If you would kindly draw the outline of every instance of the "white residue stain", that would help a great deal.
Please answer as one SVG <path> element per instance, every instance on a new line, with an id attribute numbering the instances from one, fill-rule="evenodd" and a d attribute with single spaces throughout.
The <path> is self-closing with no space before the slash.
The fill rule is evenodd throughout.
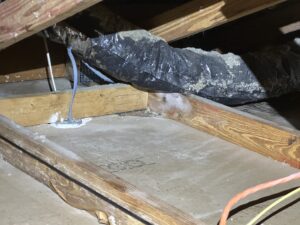
<path id="1" fill-rule="evenodd" d="M 39 12 L 33 12 L 34 17 L 37 18 L 39 17 Z"/>
<path id="2" fill-rule="evenodd" d="M 199 79 L 197 83 L 195 84 L 193 84 L 189 85 L 188 89 L 191 90 L 199 92 L 201 90 L 206 87 L 206 81 L 203 79 Z"/>
<path id="3" fill-rule="evenodd" d="M 57 112 L 53 114 L 52 114 L 50 118 L 49 119 L 49 123 L 53 124 L 51 123 L 57 123 L 55 122 L 59 121 L 61 113 L 62 112 Z"/>
<path id="4" fill-rule="evenodd" d="M 81 123 L 60 123 L 54 122 L 56 123 L 51 123 L 51 126 L 54 127 L 58 129 L 72 129 L 79 128 L 86 125 L 86 124 L 92 120 L 92 118 L 85 118 L 81 120 Z"/>
<path id="5" fill-rule="evenodd" d="M 241 65 L 242 61 L 241 57 L 237 55 L 235 55 L 232 53 L 227 53 L 229 54 L 224 54 L 223 57 L 223 59 L 227 65 L 228 65 L 230 69 L 234 69 L 233 68 Z"/>
<path id="6" fill-rule="evenodd" d="M 122 39 L 126 38 L 130 38 L 135 41 L 140 41 L 144 39 L 148 39 L 147 40 L 154 43 L 155 42 L 162 40 L 165 41 L 162 38 L 155 36 L 145 30 L 133 30 L 131 31 L 123 31 L 118 33 L 118 34 Z"/>
<path id="7" fill-rule="evenodd" d="M 110 225 L 117 225 L 115 218 L 113 216 L 109 216 L 108 218 L 109 222 Z"/>
<path id="8" fill-rule="evenodd" d="M 46 140 L 46 136 L 45 135 L 41 135 L 37 132 L 35 132 L 33 136 L 33 139 L 36 140 L 40 141 L 44 143 Z"/>
<path id="9" fill-rule="evenodd" d="M 163 106 L 163 111 L 167 111 L 171 109 L 177 109 L 182 111 L 183 112 L 188 113 L 190 112 L 192 108 L 188 100 L 186 99 L 181 95 L 177 93 L 167 94 L 159 93 L 158 95 L 161 97 L 163 97 L 165 101 L 165 103 Z"/>
<path id="10" fill-rule="evenodd" d="M 232 53 L 222 54 L 216 51 L 205 51 L 201 49 L 191 48 L 186 48 L 186 50 L 189 50 L 201 55 L 204 55 L 209 56 L 215 58 L 219 58 L 223 59 L 226 64 L 227 64 L 230 69 L 232 69 L 236 66 L 240 66 L 241 65 L 243 61 L 241 57 Z"/>
<path id="11" fill-rule="evenodd" d="M 44 135 L 40 135 L 40 140 L 43 142 L 45 142 L 46 138 L 46 136 Z"/>

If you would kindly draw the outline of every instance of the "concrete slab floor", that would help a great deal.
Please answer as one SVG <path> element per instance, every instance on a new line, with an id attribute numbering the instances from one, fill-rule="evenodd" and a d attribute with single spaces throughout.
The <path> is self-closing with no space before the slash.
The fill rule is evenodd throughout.
<path id="1" fill-rule="evenodd" d="M 87 161 L 102 167 L 136 186 L 140 189 L 153 195 L 205 222 L 209 225 L 216 225 L 219 219 L 221 211 L 230 198 L 244 189 L 260 183 L 291 174 L 298 171 L 283 163 L 280 163 L 243 148 L 171 120 L 159 118 L 150 118 L 134 116 L 118 116 L 114 115 L 95 118 L 85 126 L 77 129 L 58 129 L 47 125 L 43 125 L 30 128 L 39 135 L 43 135 L 59 144 L 68 148 Z M 245 224 L 266 206 L 275 199 L 274 194 L 296 187 L 300 182 L 294 182 L 254 195 L 239 204 L 244 204 L 231 219 L 229 224 L 234 225 Z M 285 208 L 263 222 L 264 225 L 286 225 L 299 224 L 300 217 L 298 199 L 296 197 L 287 202 L 295 201 L 290 206 Z M 262 198 L 268 196 L 268 201 Z"/>
<path id="2" fill-rule="evenodd" d="M 99 225 L 97 219 L 86 212 L 74 208 L 68 205 L 49 189 L 47 187 L 5 162 L 0 157 L 0 224 L 3 225 Z"/>

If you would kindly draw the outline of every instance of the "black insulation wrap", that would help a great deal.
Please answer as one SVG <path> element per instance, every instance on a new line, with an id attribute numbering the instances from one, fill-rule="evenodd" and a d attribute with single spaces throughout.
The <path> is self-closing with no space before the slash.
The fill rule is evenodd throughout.
<path id="1" fill-rule="evenodd" d="M 181 49 L 171 47 L 163 40 L 143 30 L 129 31 L 100 36 L 96 38 L 86 38 L 65 28 L 57 27 L 50 30 L 50 39 L 72 46 L 74 51 L 83 60 L 93 66 L 103 70 L 116 79 L 136 86 L 141 88 L 155 91 L 189 93 L 198 95 L 228 105 L 235 105 L 258 101 L 269 98 L 280 96 L 300 89 L 300 38 L 285 45 L 270 48 L 257 52 L 244 54 L 240 56 L 231 53 L 223 54 L 213 51 L 209 52 L 199 49 L 189 48 Z"/>

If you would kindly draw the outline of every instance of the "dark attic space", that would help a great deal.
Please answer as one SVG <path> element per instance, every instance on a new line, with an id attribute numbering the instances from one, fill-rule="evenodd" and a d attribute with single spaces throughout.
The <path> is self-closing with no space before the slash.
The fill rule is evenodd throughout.
<path id="1" fill-rule="evenodd" d="M 0 0 L 0 224 L 9 225 L 197 225 L 299 225 L 300 175 L 300 33 L 300 0 L 170 0 L 160 1 L 138 0 Z"/>

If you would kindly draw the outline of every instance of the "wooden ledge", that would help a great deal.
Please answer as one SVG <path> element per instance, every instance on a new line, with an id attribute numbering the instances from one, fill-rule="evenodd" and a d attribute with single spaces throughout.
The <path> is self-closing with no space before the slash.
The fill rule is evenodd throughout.
<path id="1" fill-rule="evenodd" d="M 150 109 L 158 113 L 162 113 L 165 117 L 176 120 L 192 127 L 206 132 L 264 155 L 285 163 L 300 169 L 300 132 L 292 129 L 284 128 L 270 122 L 251 115 L 211 101 L 193 95 L 188 97 L 178 94 L 150 94 L 149 99 L 149 105 Z"/>
<path id="2" fill-rule="evenodd" d="M 148 93 L 140 91 L 128 85 L 115 84 L 117 85 L 105 85 L 79 89 L 76 95 L 73 108 L 73 114 L 75 118 L 83 118 L 132 111 L 145 109 L 147 107 Z M 13 120 L 17 123 L 24 126 L 29 126 L 48 123 L 55 122 L 67 117 L 67 114 L 71 97 L 71 90 L 61 92 L 38 94 L 4 98 L 0 98 L 0 115 L 3 115 Z"/>

